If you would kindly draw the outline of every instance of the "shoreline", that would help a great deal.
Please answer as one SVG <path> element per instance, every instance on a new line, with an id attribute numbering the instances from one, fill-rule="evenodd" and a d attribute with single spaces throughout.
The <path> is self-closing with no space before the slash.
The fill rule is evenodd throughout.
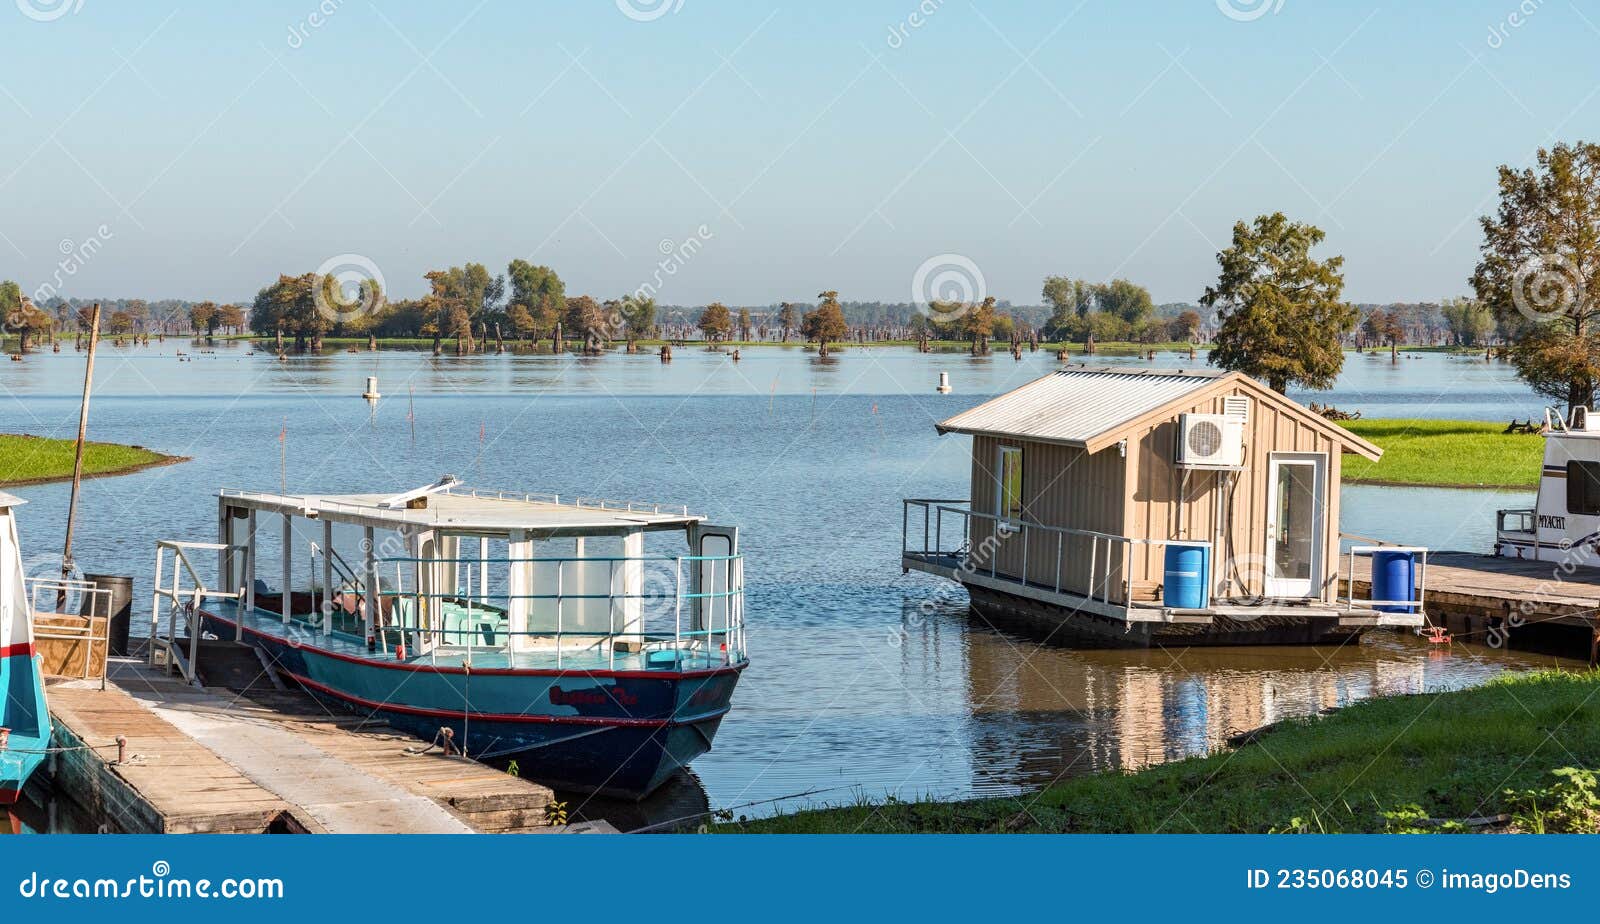
<path id="1" fill-rule="evenodd" d="M 190 461 L 191 457 L 167 454 L 140 446 L 91 441 L 85 443 L 85 470 L 81 477 L 85 480 L 126 475 Z M 0 475 L 0 490 L 66 482 L 71 482 L 72 472 L 70 465 L 63 471 L 56 467 L 43 474 L 30 474 L 12 478 Z M 0 447 L 14 450 L 27 443 L 37 441 L 53 452 L 71 451 L 75 441 L 17 433 L 0 433 Z M 91 468 L 91 456 L 97 454 L 134 455 L 138 459 L 124 463 Z"/>
<path id="2" fill-rule="evenodd" d="M 1381 696 L 1234 735 L 1208 753 L 1132 770 L 1106 769 L 1016 796 L 949 801 L 888 798 L 884 801 L 813 807 L 765 818 L 742 819 L 713 826 L 717 833 L 1149 833 L 1196 829 L 1215 833 L 1590 832 L 1600 820 L 1589 804 L 1569 812 L 1583 785 L 1567 768 L 1591 766 L 1600 754 L 1600 729 L 1575 722 L 1561 752 L 1540 754 L 1546 730 L 1528 716 L 1573 717 L 1600 691 L 1600 672 L 1553 669 L 1501 676 L 1469 689 Z"/>

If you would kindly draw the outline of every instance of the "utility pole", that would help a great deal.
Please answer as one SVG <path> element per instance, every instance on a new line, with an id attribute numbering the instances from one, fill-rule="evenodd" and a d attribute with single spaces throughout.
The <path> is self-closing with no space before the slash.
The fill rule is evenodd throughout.
<path id="1" fill-rule="evenodd" d="M 88 351 L 75 450 L 75 455 L 62 562 L 62 582 L 71 580 L 74 567 L 72 548 L 76 509 L 82 474 L 90 400 L 92 389 L 95 352 L 97 344 L 101 309 L 99 303 L 94 303 L 91 313 Z M 58 591 L 57 610 L 65 605 L 67 591 L 64 584 Z"/>

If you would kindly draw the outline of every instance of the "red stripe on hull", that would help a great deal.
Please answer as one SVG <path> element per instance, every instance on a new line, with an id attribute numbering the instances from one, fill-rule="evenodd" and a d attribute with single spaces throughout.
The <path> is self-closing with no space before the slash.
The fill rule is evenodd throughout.
<path id="1" fill-rule="evenodd" d="M 499 714 L 443 710 L 374 701 L 345 692 L 283 669 L 280 664 L 278 671 L 307 687 L 369 709 L 438 718 L 455 719 L 465 717 L 475 721 L 533 724 L 572 724 L 598 726 L 637 727 L 672 727 L 695 724 L 725 715 L 730 709 L 726 707 L 691 718 L 681 719 L 653 719 L 621 717 L 573 716 L 556 716 L 525 714 Z"/>
<path id="2" fill-rule="evenodd" d="M 518 668 L 474 668 L 469 672 L 474 675 L 581 677 L 602 677 L 606 678 L 680 680 L 701 678 L 741 672 L 747 663 L 723 667 L 684 671 L 646 670 L 590 670 Z M 306 649 L 329 658 L 381 669 L 463 675 L 468 673 L 467 669 L 418 664 L 409 664 L 389 659 L 363 658 L 310 645 L 302 645 Z M 244 625 L 243 632 L 282 644 L 289 644 L 285 639 Z M 202 615 L 230 626 L 236 626 L 235 621 L 202 609 Z"/>
<path id="3" fill-rule="evenodd" d="M 0 658 L 17 657 L 32 657 L 36 652 L 35 645 L 31 642 L 13 645 L 0 647 Z"/>

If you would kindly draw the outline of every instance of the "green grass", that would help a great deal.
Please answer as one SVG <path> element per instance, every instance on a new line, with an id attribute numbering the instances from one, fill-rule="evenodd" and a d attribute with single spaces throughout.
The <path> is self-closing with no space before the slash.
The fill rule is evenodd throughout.
<path id="1" fill-rule="evenodd" d="M 1107 772 L 1068 780 L 1027 796 L 944 803 L 927 801 L 848 805 L 720 825 L 718 831 L 796 833 L 861 832 L 1125 832 L 1226 833 L 1287 831 L 1368 832 L 1412 829 L 1416 819 L 1457 820 L 1506 812 L 1515 816 L 1514 830 L 1592 830 L 1599 816 L 1593 794 L 1578 792 L 1552 772 L 1563 767 L 1594 767 L 1600 760 L 1600 673 L 1545 672 L 1503 677 L 1475 690 L 1371 699 L 1323 717 L 1285 721 L 1240 748 L 1127 773 Z M 1564 803 L 1576 819 L 1554 817 Z"/>
<path id="2" fill-rule="evenodd" d="M 1383 448 L 1384 455 L 1377 463 L 1346 455 L 1342 473 L 1345 482 L 1474 487 L 1532 488 L 1538 485 L 1545 441 L 1536 434 L 1504 434 L 1505 424 L 1468 421 L 1398 419 L 1340 421 L 1341 426 Z"/>
<path id="3" fill-rule="evenodd" d="M 71 478 L 74 461 L 74 441 L 53 439 L 17 434 L 0 434 L 0 486 L 31 484 Z M 85 446 L 84 475 L 117 474 L 180 460 L 142 447 L 90 442 Z"/>

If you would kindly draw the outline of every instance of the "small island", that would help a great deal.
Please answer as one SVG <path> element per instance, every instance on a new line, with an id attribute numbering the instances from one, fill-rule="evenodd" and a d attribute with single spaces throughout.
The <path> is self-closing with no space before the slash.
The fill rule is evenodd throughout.
<path id="1" fill-rule="evenodd" d="M 53 439 L 23 434 L 0 434 L 0 488 L 40 484 L 71 479 L 73 470 L 75 441 L 70 439 Z M 85 447 L 83 477 L 101 477 L 133 473 L 144 469 L 187 461 L 186 457 L 163 454 L 143 447 L 89 441 Z"/>

